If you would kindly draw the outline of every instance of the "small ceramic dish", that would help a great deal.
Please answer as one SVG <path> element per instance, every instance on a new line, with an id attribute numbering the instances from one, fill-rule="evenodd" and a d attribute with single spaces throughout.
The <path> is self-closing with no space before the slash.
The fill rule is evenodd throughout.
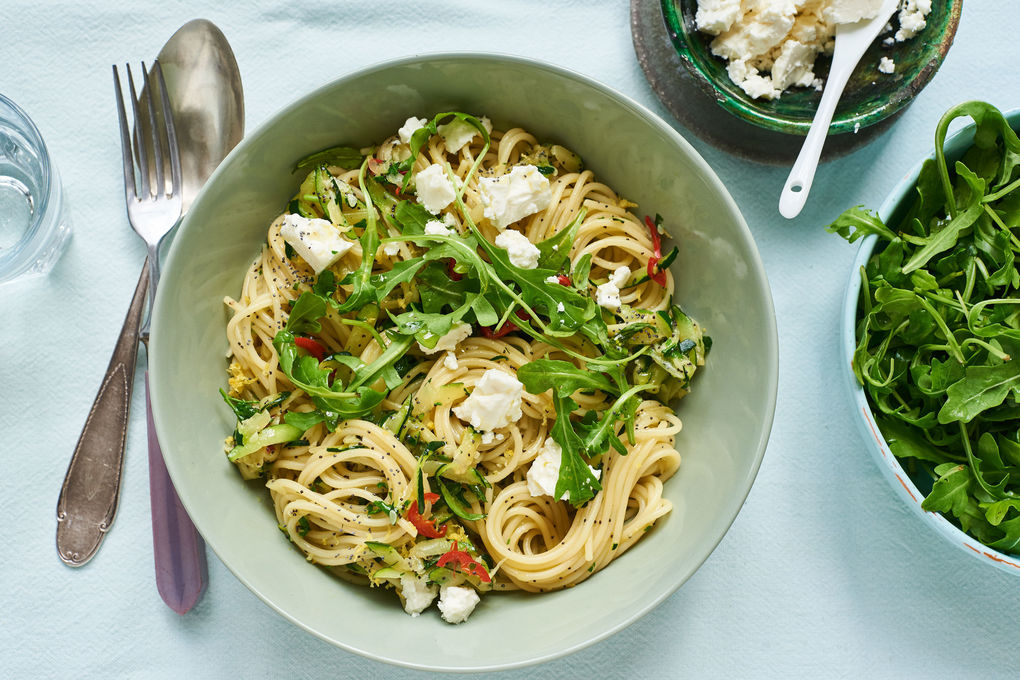
<path id="1" fill-rule="evenodd" d="M 1002 553 L 983 544 L 964 532 L 941 514 L 924 510 L 921 505 L 931 487 L 931 480 L 910 475 L 892 452 L 877 423 L 864 389 L 857 381 L 852 368 L 853 358 L 857 342 L 856 331 L 861 283 L 860 267 L 865 266 L 875 251 L 878 240 L 877 236 L 869 236 L 863 239 L 849 277 L 842 310 L 840 355 L 847 387 L 860 433 L 895 494 L 910 506 L 923 523 L 948 542 L 986 563 L 1011 573 L 1020 575 L 1020 556 Z M 879 216 L 885 224 L 894 223 L 898 215 L 913 202 L 916 183 L 924 161 L 935 156 L 933 152 L 912 169 L 889 194 L 879 210 Z M 944 146 L 946 159 L 952 165 L 973 143 L 974 123 L 949 136 Z M 1004 114 L 1014 131 L 1020 129 L 1020 108 Z"/>
<path id="2" fill-rule="evenodd" d="M 847 85 L 830 126 L 830 134 L 850 133 L 888 118 L 904 108 L 929 82 L 941 64 L 953 41 L 962 9 L 962 0 L 933 0 L 931 13 L 926 17 L 926 26 L 912 39 L 889 46 L 882 45 L 883 35 L 868 49 Z M 751 124 L 774 131 L 795 135 L 806 135 L 822 93 L 812 88 L 790 88 L 776 100 L 753 99 L 731 80 L 726 69 L 726 61 L 712 54 L 710 45 L 714 37 L 697 30 L 695 19 L 697 0 L 662 0 L 662 8 L 668 32 L 680 59 L 702 91 L 730 113 Z M 830 59 L 823 55 L 815 62 L 815 72 L 823 81 L 827 78 Z M 878 72 L 880 57 L 890 57 L 896 65 L 893 75 Z"/>

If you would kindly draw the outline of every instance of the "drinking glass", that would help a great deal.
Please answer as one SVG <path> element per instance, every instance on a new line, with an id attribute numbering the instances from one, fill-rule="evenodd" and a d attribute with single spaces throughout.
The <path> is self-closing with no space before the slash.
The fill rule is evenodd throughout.
<path id="1" fill-rule="evenodd" d="M 71 232 L 63 190 L 56 167 L 37 128 L 24 111 L 6 97 L 0 94 L 0 285 L 24 277 L 45 274 L 51 269 L 65 248 Z"/>

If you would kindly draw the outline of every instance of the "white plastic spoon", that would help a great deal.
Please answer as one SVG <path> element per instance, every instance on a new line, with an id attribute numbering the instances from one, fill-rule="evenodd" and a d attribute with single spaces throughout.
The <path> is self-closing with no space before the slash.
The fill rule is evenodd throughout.
<path id="1" fill-rule="evenodd" d="M 867 49 L 878 36 L 899 5 L 899 0 L 883 0 L 881 7 L 875 17 L 850 24 L 837 25 L 834 51 L 830 71 L 819 105 L 801 150 L 793 166 L 780 196 L 779 211 L 785 218 L 792 219 L 800 213 L 806 202 L 834 112 L 848 80 Z"/>

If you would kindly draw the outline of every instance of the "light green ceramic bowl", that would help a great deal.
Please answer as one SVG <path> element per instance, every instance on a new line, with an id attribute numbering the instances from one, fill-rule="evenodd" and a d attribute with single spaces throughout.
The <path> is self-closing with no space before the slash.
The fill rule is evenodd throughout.
<path id="1" fill-rule="evenodd" d="M 582 76 L 554 67 L 512 57 L 458 54 L 411 58 L 383 64 L 334 81 L 291 104 L 243 141 L 219 167 L 191 208 L 170 250 L 155 307 L 150 363 L 153 410 L 167 465 L 184 505 L 211 548 L 242 582 L 282 615 L 328 642 L 381 661 L 434 670 L 478 671 L 515 667 L 548 660 L 577 650 L 622 629 L 666 598 L 691 576 L 723 537 L 748 493 L 764 453 L 774 413 L 777 385 L 777 334 L 769 286 L 754 241 L 732 198 L 707 164 L 678 133 L 642 106 Z M 676 443 L 685 461 L 665 492 L 676 508 L 641 542 L 612 565 L 578 587 L 540 596 L 513 593 L 488 595 L 466 624 L 451 627 L 432 612 L 413 619 L 403 612 L 394 593 L 351 585 L 312 565 L 280 534 L 266 489 L 242 481 L 221 448 L 235 421 L 216 391 L 226 383 L 225 295 L 237 296 L 244 273 L 258 251 L 270 221 L 283 210 L 302 178 L 291 171 L 297 158 L 339 142 L 366 145 L 389 136 L 411 115 L 429 115 L 450 109 L 489 115 L 498 126 L 517 124 L 580 153 L 590 169 L 648 213 L 663 213 L 682 251 L 673 269 L 682 306 L 709 329 L 714 341 L 707 368 L 696 377 L 693 393 L 682 402 L 680 413 L 686 427 Z"/>

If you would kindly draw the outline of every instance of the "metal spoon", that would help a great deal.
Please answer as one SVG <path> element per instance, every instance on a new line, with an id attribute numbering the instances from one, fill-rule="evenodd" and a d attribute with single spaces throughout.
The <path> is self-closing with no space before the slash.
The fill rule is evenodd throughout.
<path id="1" fill-rule="evenodd" d="M 57 553 L 68 566 L 82 566 L 94 556 L 112 523 L 116 511 L 127 418 L 138 340 L 146 342 L 148 325 L 140 327 L 148 281 L 148 268 L 144 266 L 108 369 L 70 463 L 57 507 Z M 223 34 L 210 21 L 196 20 L 186 24 L 173 35 L 158 55 L 164 72 L 179 139 L 183 181 L 183 205 L 186 210 L 209 175 L 243 135 L 243 99 L 240 78 L 234 56 Z M 199 556 L 190 562 L 192 573 L 200 566 L 200 586 L 204 586 L 204 549 L 171 487 L 150 423 L 150 463 L 158 457 L 158 466 L 150 470 L 156 555 L 157 584 L 164 599 L 180 614 L 189 609 L 201 594 L 178 577 L 186 565 L 179 549 L 161 550 L 160 546 L 180 546 L 194 536 L 192 554 Z M 84 499 L 94 512 L 84 512 L 69 499 Z M 100 488 L 110 491 L 102 497 Z M 188 521 L 182 529 L 180 518 Z M 167 507 L 177 511 L 168 515 Z"/>
<path id="2" fill-rule="evenodd" d="M 182 209 L 186 212 L 195 196 L 221 161 L 242 138 L 244 125 L 243 94 L 239 71 L 232 51 L 222 32 L 210 21 L 199 19 L 185 24 L 169 40 L 158 55 L 167 83 L 181 151 L 183 195 Z M 146 400 L 151 512 L 157 591 L 171 609 L 183 615 L 197 603 L 205 589 L 207 577 L 204 543 L 184 509 L 170 480 L 156 435 L 149 400 L 148 376 L 146 372 Z M 147 346 L 149 321 L 141 331 L 141 340 Z"/>
<path id="3" fill-rule="evenodd" d="M 883 0 L 881 7 L 874 18 L 837 26 L 834 50 L 830 71 L 819 105 L 800 152 L 792 168 L 780 196 L 779 210 L 784 217 L 791 219 L 799 215 L 806 202 L 836 106 L 850 77 L 863 55 L 888 22 L 899 4 L 899 0 Z"/>

